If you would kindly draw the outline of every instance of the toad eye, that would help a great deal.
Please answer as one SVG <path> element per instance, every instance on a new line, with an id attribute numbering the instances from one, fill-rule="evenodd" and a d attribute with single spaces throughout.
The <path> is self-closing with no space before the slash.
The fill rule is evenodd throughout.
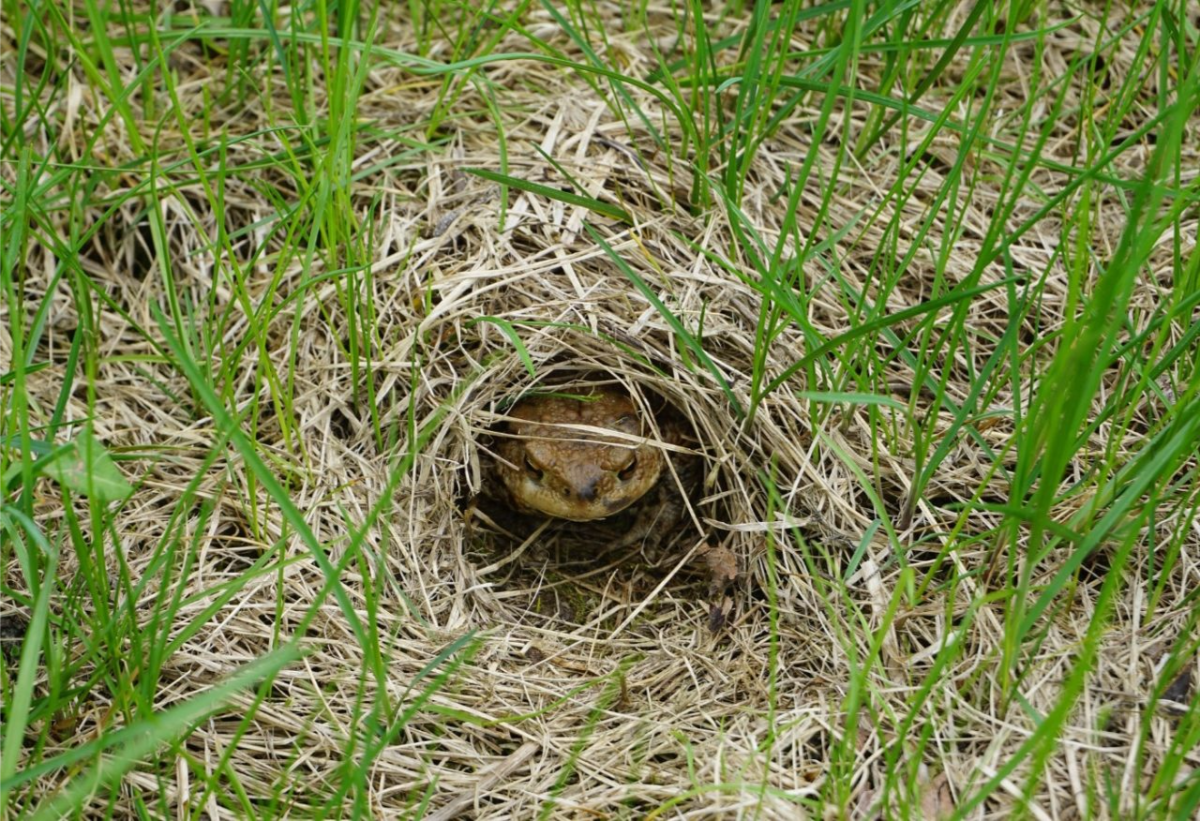
<path id="1" fill-rule="evenodd" d="M 540 480 L 544 477 L 544 471 L 534 463 L 530 456 L 526 455 L 524 462 L 524 467 L 527 474 L 532 478 Z"/>
<path id="2" fill-rule="evenodd" d="M 628 481 L 633 478 L 638 464 L 636 455 L 632 455 L 628 463 L 618 472 L 618 477 L 623 481 Z"/>

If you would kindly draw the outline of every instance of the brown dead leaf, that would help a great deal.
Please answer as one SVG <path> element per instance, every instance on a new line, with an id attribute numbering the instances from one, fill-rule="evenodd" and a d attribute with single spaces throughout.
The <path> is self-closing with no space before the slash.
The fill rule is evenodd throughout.
<path id="1" fill-rule="evenodd" d="M 733 599 L 725 593 L 737 577 L 737 560 L 735 555 L 725 546 L 704 545 L 697 553 L 703 559 L 709 576 L 709 588 L 708 595 L 711 601 L 709 616 L 709 628 L 711 633 L 717 633 L 723 629 L 733 608 Z"/>
<path id="2" fill-rule="evenodd" d="M 709 596 L 714 599 L 719 599 L 737 578 L 737 562 L 736 557 L 728 548 L 721 546 L 706 545 L 700 549 L 699 555 L 703 558 L 710 577 Z"/>
<path id="3" fill-rule="evenodd" d="M 945 773 L 941 772 L 923 785 L 921 799 L 922 817 L 929 820 L 948 818 L 954 814 L 955 805 L 948 777 Z"/>
<path id="4" fill-rule="evenodd" d="M 733 607 L 733 602 L 732 598 L 728 596 L 724 596 L 719 602 L 713 602 L 710 607 L 709 618 L 709 626 L 710 632 L 715 633 L 719 632 L 728 624 L 728 619 Z"/>

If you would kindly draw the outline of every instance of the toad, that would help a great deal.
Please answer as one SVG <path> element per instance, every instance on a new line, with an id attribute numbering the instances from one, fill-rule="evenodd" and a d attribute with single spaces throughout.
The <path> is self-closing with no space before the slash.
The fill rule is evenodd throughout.
<path id="1" fill-rule="evenodd" d="M 518 513 L 582 523 L 605 520 L 603 530 L 616 530 L 615 537 L 601 538 L 607 548 L 620 548 L 644 541 L 653 548 L 667 536 L 683 517 L 685 506 L 681 489 L 688 493 L 697 482 L 698 458 L 662 447 L 684 445 L 684 421 L 669 409 L 656 416 L 658 440 L 654 428 L 627 394 L 602 388 L 585 396 L 542 395 L 525 398 L 509 409 L 510 420 L 497 435 L 496 474 L 510 508 Z M 575 528 L 586 536 L 586 527 Z"/>

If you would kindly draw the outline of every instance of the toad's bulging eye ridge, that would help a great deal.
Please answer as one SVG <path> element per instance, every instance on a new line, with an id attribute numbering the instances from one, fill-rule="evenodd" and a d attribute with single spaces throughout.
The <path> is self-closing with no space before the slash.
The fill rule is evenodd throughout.
<path id="1" fill-rule="evenodd" d="M 529 476 L 535 479 L 541 480 L 544 476 L 544 471 L 534 463 L 534 462 L 527 454 L 524 461 L 524 468 Z"/>
<path id="2" fill-rule="evenodd" d="M 623 481 L 628 481 L 634 476 L 638 464 L 636 455 L 633 455 L 625 466 L 618 471 L 618 477 Z"/>
<path id="3" fill-rule="evenodd" d="M 613 429 L 632 432 L 640 430 L 639 420 L 635 415 L 627 414 L 619 418 L 614 425 Z"/>

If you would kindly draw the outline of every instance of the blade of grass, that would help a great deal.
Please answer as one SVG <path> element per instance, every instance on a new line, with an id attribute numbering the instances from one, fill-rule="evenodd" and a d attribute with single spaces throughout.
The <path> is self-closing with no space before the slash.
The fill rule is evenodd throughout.
<path id="1" fill-rule="evenodd" d="M 174 357 L 174 363 L 186 377 L 219 428 L 226 433 L 248 468 L 278 506 L 285 520 L 297 534 L 322 572 L 336 599 L 349 627 L 360 642 L 366 641 L 363 628 L 352 603 L 325 551 L 288 495 L 257 453 L 253 443 L 239 428 L 236 420 L 231 416 L 177 338 L 166 318 L 156 306 L 152 306 L 152 313 L 164 338 Z"/>
<path id="2" fill-rule="evenodd" d="M 738 418 L 745 415 L 740 403 L 722 372 L 704 350 L 702 345 L 684 326 L 680 319 L 674 315 L 633 269 L 591 225 L 585 222 L 584 227 L 593 240 L 599 245 L 622 272 L 654 307 L 670 326 L 686 349 L 702 363 L 720 387 Z"/>
<path id="3" fill-rule="evenodd" d="M 462 169 L 466 173 L 471 174 L 492 182 L 569 204 L 581 206 L 603 216 L 632 225 L 634 221 L 632 216 L 624 209 L 587 196 L 575 194 L 518 178 L 484 169 L 467 167 Z"/>

